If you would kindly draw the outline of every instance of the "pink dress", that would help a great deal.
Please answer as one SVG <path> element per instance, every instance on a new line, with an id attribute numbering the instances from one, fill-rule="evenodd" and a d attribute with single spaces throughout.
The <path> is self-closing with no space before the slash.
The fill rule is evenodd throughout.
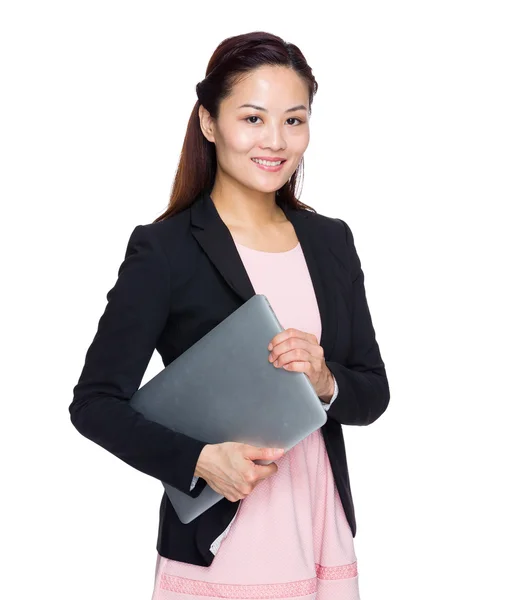
<path id="1" fill-rule="evenodd" d="M 242 502 L 228 529 L 216 540 L 213 563 L 207 567 L 171 560 L 158 554 L 152 600 L 211 600 L 215 598 L 303 600 L 360 600 L 357 564 L 352 534 L 336 487 L 321 431 L 317 429 L 277 460 L 278 471 L 258 484 Z M 315 294 L 300 244 L 290 251 L 274 253 L 255 250 L 235 243 L 256 293 L 266 295 L 284 329 L 292 327 L 314 334 L 320 339 L 321 325 Z"/>

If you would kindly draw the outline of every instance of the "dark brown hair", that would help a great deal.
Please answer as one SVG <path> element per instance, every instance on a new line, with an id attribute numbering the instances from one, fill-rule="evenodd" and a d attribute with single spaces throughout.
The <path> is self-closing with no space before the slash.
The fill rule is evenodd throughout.
<path id="1" fill-rule="evenodd" d="M 221 42 L 214 52 L 207 66 L 205 79 L 196 85 L 197 100 L 191 112 L 172 189 L 168 209 L 153 222 L 162 221 L 189 207 L 199 193 L 213 188 L 217 165 L 215 144 L 205 138 L 199 124 L 199 106 L 203 105 L 214 119 L 218 117 L 220 102 L 230 94 L 235 84 L 245 75 L 255 69 L 265 65 L 280 65 L 293 69 L 307 84 L 309 92 L 309 103 L 308 110 L 311 114 L 311 105 L 318 86 L 310 68 L 298 47 L 272 34 L 258 31 L 227 38 Z M 277 191 L 280 201 L 291 207 L 316 210 L 296 199 L 296 183 L 300 172 L 303 176 L 304 164 L 303 157 L 296 170 L 286 184 Z"/>

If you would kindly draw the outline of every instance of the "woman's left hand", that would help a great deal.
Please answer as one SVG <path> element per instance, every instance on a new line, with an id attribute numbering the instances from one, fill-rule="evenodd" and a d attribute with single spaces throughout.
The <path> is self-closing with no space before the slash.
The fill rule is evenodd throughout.
<path id="1" fill-rule="evenodd" d="M 315 335 L 293 328 L 289 328 L 276 335 L 271 341 L 268 347 L 270 351 L 269 359 L 277 368 L 282 367 L 287 370 L 292 371 L 305 372 L 320 399 L 330 399 L 334 392 L 333 375 L 325 363 L 324 352 Z"/>

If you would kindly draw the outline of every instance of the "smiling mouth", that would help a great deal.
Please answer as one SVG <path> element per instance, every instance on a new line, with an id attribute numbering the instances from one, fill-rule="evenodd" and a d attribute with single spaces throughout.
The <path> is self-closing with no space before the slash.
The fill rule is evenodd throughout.
<path id="1" fill-rule="evenodd" d="M 277 172 L 281 170 L 286 160 L 280 161 L 264 161 L 251 158 L 252 162 L 261 170 L 269 172 Z"/>
<path id="2" fill-rule="evenodd" d="M 256 163 L 265 166 L 267 166 L 271 167 L 278 166 L 286 161 L 285 160 L 267 161 L 269 160 L 258 159 L 252 158 L 251 160 Z"/>

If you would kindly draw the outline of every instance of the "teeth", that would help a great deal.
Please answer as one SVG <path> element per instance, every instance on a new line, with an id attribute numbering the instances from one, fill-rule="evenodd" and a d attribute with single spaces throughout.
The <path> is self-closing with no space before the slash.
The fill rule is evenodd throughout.
<path id="1" fill-rule="evenodd" d="M 274 162 L 257 159 L 252 159 L 253 161 L 266 166 L 276 166 L 280 164 L 281 164 L 282 161 L 276 161 Z"/>

